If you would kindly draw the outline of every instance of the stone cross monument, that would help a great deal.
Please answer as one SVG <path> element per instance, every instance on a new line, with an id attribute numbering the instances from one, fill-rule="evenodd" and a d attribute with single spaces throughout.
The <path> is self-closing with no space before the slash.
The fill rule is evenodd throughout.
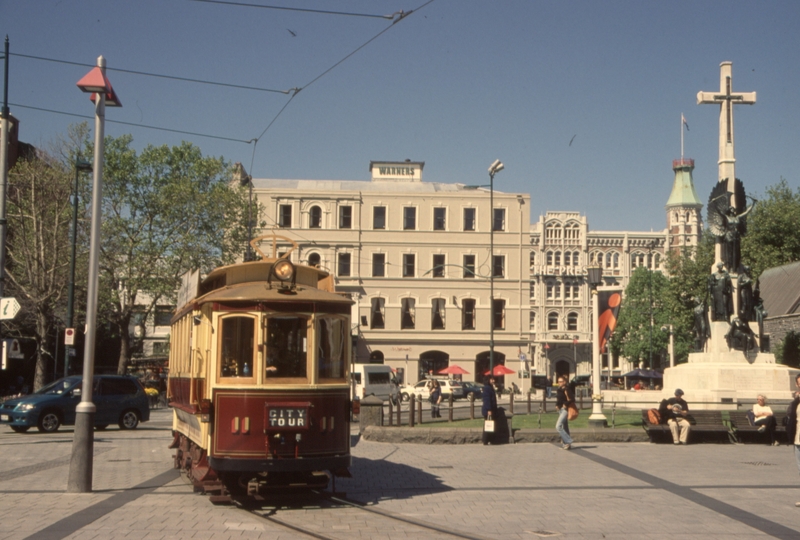
<path id="1" fill-rule="evenodd" d="M 735 168 L 733 111 L 733 104 L 756 104 L 756 92 L 732 92 L 732 62 L 728 61 L 720 63 L 720 92 L 697 92 L 697 104 L 716 104 L 720 106 L 719 129 L 719 158 L 718 165 L 719 169 L 718 178 L 720 182 L 727 179 L 728 185 L 727 190 L 729 194 L 734 194 Z M 745 202 L 732 200 L 729 202 L 734 207 Z"/>

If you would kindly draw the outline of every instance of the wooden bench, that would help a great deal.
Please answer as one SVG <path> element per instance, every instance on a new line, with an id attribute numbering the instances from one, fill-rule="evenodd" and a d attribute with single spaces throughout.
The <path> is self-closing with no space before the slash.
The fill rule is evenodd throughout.
<path id="1" fill-rule="evenodd" d="M 759 432 L 759 426 L 751 425 L 746 411 L 729 411 L 729 419 L 731 430 L 736 437 L 738 442 L 743 442 L 742 434 L 755 437 L 766 437 L 766 432 Z M 776 442 L 785 437 L 786 427 L 784 424 L 785 412 L 778 412 L 774 414 L 776 421 Z"/>
<path id="2" fill-rule="evenodd" d="M 692 426 L 690 434 L 691 439 L 701 435 L 710 436 L 718 436 L 725 434 L 725 439 L 731 442 L 736 442 L 735 436 L 723 420 L 721 411 L 708 410 L 690 411 L 686 418 Z M 662 424 L 651 424 L 647 416 L 649 409 L 642 409 L 642 416 L 643 427 L 650 437 L 651 442 L 656 442 L 656 439 L 661 439 L 666 433 L 669 437 L 671 443 L 671 432 L 666 422 Z"/>

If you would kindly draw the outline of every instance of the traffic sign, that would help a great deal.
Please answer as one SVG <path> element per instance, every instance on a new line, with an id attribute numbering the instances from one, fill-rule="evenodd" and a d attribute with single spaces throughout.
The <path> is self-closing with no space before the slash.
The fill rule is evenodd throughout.
<path id="1" fill-rule="evenodd" d="M 0 300 L 0 320 L 6 320 L 13 319 L 19 311 L 21 307 L 18 301 L 13 297 L 5 297 Z"/>
<path id="2" fill-rule="evenodd" d="M 65 333 L 64 344 L 67 345 L 74 345 L 75 337 L 75 329 L 73 328 L 67 328 L 65 329 Z"/>

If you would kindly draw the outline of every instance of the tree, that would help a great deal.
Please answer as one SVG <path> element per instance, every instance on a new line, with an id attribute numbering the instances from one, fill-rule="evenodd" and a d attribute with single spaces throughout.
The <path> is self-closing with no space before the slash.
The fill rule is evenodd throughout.
<path id="1" fill-rule="evenodd" d="M 667 333 L 660 331 L 661 327 L 670 323 L 664 300 L 668 286 L 667 278 L 660 272 L 652 271 L 644 267 L 638 267 L 633 273 L 624 293 L 616 329 L 610 341 L 610 347 L 613 354 L 622 355 L 634 362 L 640 362 L 642 367 L 650 363 L 650 358 L 659 356 L 666 349 L 668 341 Z M 653 318 L 651 327 L 651 304 Z M 650 370 L 656 366 L 649 365 Z"/>
<path id="2" fill-rule="evenodd" d="M 53 372 L 51 347 L 54 335 L 58 333 L 56 313 L 62 305 L 67 287 L 70 256 L 69 232 L 71 227 L 72 209 L 70 202 L 73 186 L 74 170 L 51 154 L 41 151 L 34 159 L 19 161 L 10 173 L 7 194 L 7 210 L 8 228 L 6 273 L 9 293 L 18 298 L 23 306 L 22 319 L 15 324 L 17 331 L 26 327 L 32 331 L 36 346 L 34 389 L 38 389 L 47 382 L 47 375 Z"/>
<path id="3" fill-rule="evenodd" d="M 742 241 L 742 260 L 752 267 L 752 276 L 758 276 L 767 269 L 800 260 L 800 237 L 797 233 L 800 228 L 800 188 L 793 192 L 784 178 L 775 185 L 768 187 L 765 199 L 758 202 L 748 216 L 747 225 L 747 232 Z"/>
<path id="4" fill-rule="evenodd" d="M 796 368 L 800 368 L 800 332 L 794 331 L 789 331 L 781 342 L 776 347 L 775 355 L 778 363 L 787 365 Z"/>
<path id="5" fill-rule="evenodd" d="M 116 328 L 121 342 L 117 370 L 125 374 L 130 357 L 130 338 L 128 330 L 134 305 L 144 306 L 148 314 L 160 303 L 173 303 L 182 274 L 193 269 L 209 270 L 218 265 L 231 263 L 242 250 L 246 237 L 247 192 L 239 186 L 229 184 L 230 168 L 222 158 L 203 157 L 199 149 L 187 141 L 178 146 L 147 146 L 139 155 L 130 147 L 133 137 L 106 138 L 103 202 L 103 224 L 100 268 L 105 317 Z"/>
<path id="6" fill-rule="evenodd" d="M 707 292 L 707 283 L 714 261 L 715 240 L 713 235 L 705 233 L 698 246 L 684 249 L 680 252 L 669 252 L 666 258 L 665 265 L 669 277 L 664 304 L 670 322 L 673 326 L 674 340 L 674 355 L 678 363 L 687 359 L 689 354 L 692 350 L 694 341 L 693 298 L 696 297 L 708 303 Z"/>

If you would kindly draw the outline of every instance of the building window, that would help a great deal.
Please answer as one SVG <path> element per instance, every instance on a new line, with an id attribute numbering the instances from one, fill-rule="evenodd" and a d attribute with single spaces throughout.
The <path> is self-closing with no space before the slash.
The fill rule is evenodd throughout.
<path id="1" fill-rule="evenodd" d="M 403 254 L 403 277 L 415 277 L 415 254 Z"/>
<path id="2" fill-rule="evenodd" d="M 290 228 L 292 225 L 292 205 L 280 205 L 279 210 L 279 227 L 284 228 Z"/>
<path id="3" fill-rule="evenodd" d="M 468 254 L 463 256 L 463 278 L 474 278 L 475 274 L 476 256 L 473 254 Z"/>
<path id="4" fill-rule="evenodd" d="M 314 267 L 319 268 L 321 263 L 321 258 L 319 253 L 311 253 L 308 257 L 308 265 Z"/>
<path id="5" fill-rule="evenodd" d="M 566 283 L 564 286 L 564 298 L 568 300 L 571 299 L 572 294 L 572 288 L 570 284 Z"/>
<path id="6" fill-rule="evenodd" d="M 493 222 L 492 226 L 494 231 L 505 231 L 505 209 L 499 208 L 493 209 Z"/>
<path id="7" fill-rule="evenodd" d="M 339 206 L 339 229 L 352 229 L 352 206 Z"/>
<path id="8" fill-rule="evenodd" d="M 553 264 L 553 252 L 549 251 L 546 254 L 546 265 L 548 266 L 552 266 Z"/>
<path id="9" fill-rule="evenodd" d="M 383 253 L 373 253 L 372 258 L 372 277 L 385 277 L 385 259 L 386 255 Z"/>
<path id="10" fill-rule="evenodd" d="M 169 356 L 170 344 L 168 341 L 157 341 L 153 343 L 153 356 Z"/>
<path id="11" fill-rule="evenodd" d="M 463 299 L 462 302 L 462 330 L 475 330 L 475 311 L 476 301 L 473 299 Z"/>
<path id="12" fill-rule="evenodd" d="M 504 268 L 505 264 L 505 255 L 493 255 L 492 273 L 493 277 L 498 278 L 504 278 L 505 276 Z"/>
<path id="13" fill-rule="evenodd" d="M 446 229 L 446 208 L 438 207 L 433 209 L 434 210 L 433 223 L 433 230 L 442 231 Z"/>
<path id="14" fill-rule="evenodd" d="M 154 326 L 170 326 L 173 312 L 173 308 L 169 306 L 157 306 L 155 311 L 155 315 Z"/>
<path id="15" fill-rule="evenodd" d="M 561 289 L 562 285 L 559 281 L 555 284 L 554 291 L 554 295 L 555 299 L 560 299 L 561 297 Z"/>
<path id="16" fill-rule="evenodd" d="M 441 329 L 445 329 L 445 298 L 434 298 L 432 301 L 432 313 L 431 326 L 432 330 Z"/>
<path id="17" fill-rule="evenodd" d="M 573 265 L 575 266 L 579 266 L 580 262 L 580 256 L 579 252 L 575 251 L 577 252 L 573 252 Z"/>
<path id="18" fill-rule="evenodd" d="M 444 269 L 445 269 L 445 254 L 433 254 L 433 261 L 432 276 L 435 278 L 443 278 L 445 275 Z"/>
<path id="19" fill-rule="evenodd" d="M 565 253 L 564 251 L 564 266 L 570 266 L 571 264 L 571 252 L 566 251 Z"/>
<path id="20" fill-rule="evenodd" d="M 372 298 L 371 302 L 371 306 L 370 329 L 381 329 L 385 328 L 385 298 Z"/>
<path id="21" fill-rule="evenodd" d="M 386 229 L 386 206 L 377 206 L 373 208 L 373 229 Z"/>
<path id="22" fill-rule="evenodd" d="M 546 286 L 546 298 L 550 300 L 551 299 L 553 299 L 554 290 L 554 286 L 553 284 L 548 282 Z"/>
<path id="23" fill-rule="evenodd" d="M 404 207 L 403 212 L 403 230 L 416 230 L 416 207 Z"/>
<path id="24" fill-rule="evenodd" d="M 475 231 L 476 223 L 476 208 L 463 208 L 463 231 Z"/>
<path id="25" fill-rule="evenodd" d="M 561 264 L 561 253 L 560 251 L 556 251 L 554 255 L 554 265 L 556 266 L 560 266 Z"/>
<path id="26" fill-rule="evenodd" d="M 573 295 L 572 293 L 573 300 L 579 300 L 580 294 L 580 289 L 579 285 L 573 285 L 572 287 Z"/>
<path id="27" fill-rule="evenodd" d="M 578 331 L 578 314 L 573 312 L 568 314 L 567 321 L 567 331 Z"/>
<path id="28" fill-rule="evenodd" d="M 401 329 L 415 329 L 415 298 L 403 298 L 401 301 L 401 308 L 402 312 L 401 317 Z"/>
<path id="29" fill-rule="evenodd" d="M 501 299 L 493 299 L 492 306 L 492 322 L 494 330 L 501 330 L 505 329 L 505 300 Z"/>
<path id="30" fill-rule="evenodd" d="M 536 332 L 536 312 L 532 311 L 531 311 L 529 315 L 529 328 L 532 332 Z"/>
<path id="31" fill-rule="evenodd" d="M 320 206 L 312 206 L 309 211 L 309 228 L 321 228 L 322 214 Z"/>
<path id="32" fill-rule="evenodd" d="M 349 277 L 351 274 L 351 253 L 338 253 L 338 268 L 337 273 L 339 277 Z"/>
<path id="33" fill-rule="evenodd" d="M 548 331 L 558 330 L 558 315 L 555 311 L 548 314 L 548 320 L 547 325 Z"/>

